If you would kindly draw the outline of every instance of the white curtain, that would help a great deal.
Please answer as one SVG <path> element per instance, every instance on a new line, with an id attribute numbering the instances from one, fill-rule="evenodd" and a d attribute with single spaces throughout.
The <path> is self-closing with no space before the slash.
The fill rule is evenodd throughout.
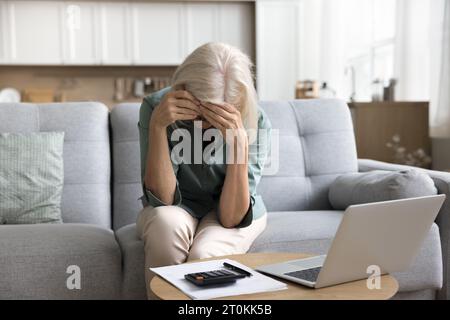
<path id="1" fill-rule="evenodd" d="M 430 124 L 432 136 L 450 136 L 450 47 L 450 0 L 389 0 L 396 3 L 394 57 L 394 77 L 398 80 L 396 90 L 396 101 L 430 101 Z M 315 79 L 321 81 L 327 81 L 330 86 L 336 90 L 338 97 L 348 99 L 351 92 L 351 73 L 345 73 L 348 57 L 355 54 L 355 47 L 364 47 L 366 40 L 371 38 L 371 31 L 364 27 L 370 19 L 371 9 L 370 0 L 302 0 L 303 26 L 300 38 L 301 50 L 298 79 Z M 360 73 L 356 77 L 358 92 L 364 91 L 360 84 L 371 83 L 373 75 Z M 357 100 L 368 96 L 359 94 Z"/>
<path id="2" fill-rule="evenodd" d="M 321 82 L 327 82 L 327 85 L 335 91 L 338 97 L 345 99 L 347 98 L 345 89 L 346 81 L 344 72 L 345 68 L 345 0 L 322 0 L 322 9 L 320 35 L 320 54 L 317 61 L 319 64 L 317 79 Z"/>
<path id="3" fill-rule="evenodd" d="M 356 100 L 361 101 L 370 99 L 370 85 L 374 76 L 371 72 L 369 54 L 374 32 L 372 22 L 374 11 L 373 3 L 380 4 L 381 0 L 299 0 L 302 4 L 302 17 L 303 25 L 300 32 L 300 47 L 301 53 L 299 66 L 298 79 L 312 79 L 327 83 L 336 93 L 337 97 L 348 100 L 354 89 L 356 90 Z M 395 4 L 396 0 L 386 0 L 382 3 L 391 2 Z M 352 81 L 355 76 L 355 89 Z M 354 66 L 358 66 L 356 72 Z M 388 17 L 391 12 L 387 12 Z"/>
<path id="4" fill-rule="evenodd" d="M 397 100 L 416 101 L 430 101 L 430 129 L 432 137 L 450 137 L 450 84 L 449 80 L 450 74 L 450 52 L 449 48 L 450 38 L 450 0 L 398 0 L 397 7 L 395 75 L 398 80 Z"/>
<path id="5" fill-rule="evenodd" d="M 301 0 L 302 8 L 302 25 L 300 37 L 300 51 L 298 79 L 304 80 L 309 79 L 316 80 L 320 82 L 326 82 L 329 87 L 335 90 L 337 97 L 344 99 L 348 99 L 351 92 L 351 79 L 350 74 L 345 74 L 346 66 L 346 56 L 348 37 L 346 33 L 349 15 L 354 20 L 361 19 L 365 19 L 357 14 L 351 15 L 356 12 L 357 4 L 362 0 Z M 349 9 L 354 10 L 349 13 Z"/>
<path id="6" fill-rule="evenodd" d="M 432 136 L 439 137 L 450 137 L 450 0 L 445 0 L 441 3 L 435 3 L 433 8 L 434 12 L 438 18 L 431 25 L 431 31 L 434 35 L 431 47 L 431 61 L 436 61 L 431 71 L 431 81 L 432 85 L 431 92 L 431 130 Z"/>
<path id="7" fill-rule="evenodd" d="M 403 101 L 427 101 L 430 99 L 431 79 L 431 75 L 430 71 L 432 59 L 431 58 L 431 23 L 433 20 L 432 16 L 438 13 L 431 10 L 432 6 L 443 0 L 397 0 L 397 12 L 395 54 L 395 64 L 394 68 L 395 76 L 398 80 L 396 99 Z M 436 24 L 432 29 L 439 29 Z"/>

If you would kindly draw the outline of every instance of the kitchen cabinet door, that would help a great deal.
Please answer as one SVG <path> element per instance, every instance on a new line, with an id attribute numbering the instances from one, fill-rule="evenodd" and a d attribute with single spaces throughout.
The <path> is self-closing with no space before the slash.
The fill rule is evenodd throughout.
<path id="1" fill-rule="evenodd" d="M 62 64 L 62 50 L 61 39 L 62 35 L 61 20 L 61 14 L 64 4 L 56 1 L 7 1 L 8 11 L 9 29 L 10 37 L 8 44 L 11 64 Z"/>
<path id="2" fill-rule="evenodd" d="M 254 23 L 255 23 L 254 16 L 254 3 L 247 2 L 237 3 L 225 3 L 220 3 L 219 18 L 218 17 L 219 31 L 218 40 L 240 48 L 245 53 L 253 59 L 254 57 L 254 32 L 255 28 Z"/>
<path id="3" fill-rule="evenodd" d="M 219 26 L 218 22 L 219 12 L 219 4 L 201 3 L 188 3 L 185 10 L 186 18 L 185 22 L 187 34 L 186 35 L 187 45 L 185 54 L 188 54 L 201 45 L 209 42 L 218 41 L 219 39 Z"/>
<path id="4" fill-rule="evenodd" d="M 98 6 L 97 3 L 91 2 L 65 2 L 62 18 L 63 30 L 64 30 L 63 39 L 63 50 L 64 64 L 75 65 L 94 65 L 100 63 L 99 55 L 98 26 L 98 19 L 96 19 Z"/>
<path id="5" fill-rule="evenodd" d="M 100 9 L 101 33 L 101 54 L 102 64 L 109 65 L 126 65 L 132 63 L 132 52 L 130 10 L 130 3 L 102 3 Z"/>
<path id="6" fill-rule="evenodd" d="M 190 3 L 186 5 L 186 28 L 187 32 L 186 39 L 187 39 L 186 54 L 190 53 L 199 46 L 208 42 L 223 42 L 237 47 L 254 59 L 254 3 L 222 2 L 224 3 Z"/>
<path id="7" fill-rule="evenodd" d="M 183 3 L 132 3 L 133 36 L 133 63 L 137 65 L 176 65 L 180 64 L 183 58 Z"/>
<path id="8" fill-rule="evenodd" d="M 0 1 L 0 64 L 3 64 L 7 62 L 7 38 L 6 38 L 8 34 L 7 28 L 8 26 L 7 22 L 7 18 L 6 1 Z"/>

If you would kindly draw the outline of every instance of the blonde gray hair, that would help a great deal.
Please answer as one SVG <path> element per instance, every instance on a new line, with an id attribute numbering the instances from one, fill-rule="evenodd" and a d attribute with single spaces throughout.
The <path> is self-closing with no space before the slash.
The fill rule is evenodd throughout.
<path id="1" fill-rule="evenodd" d="M 199 47 L 192 52 L 177 69 L 174 74 L 172 80 L 172 87 L 175 89 L 183 89 L 189 92 L 202 102 L 209 102 L 215 104 L 220 104 L 225 102 L 236 106 L 240 111 L 246 130 L 250 129 L 257 130 L 258 121 L 257 96 L 253 80 L 253 64 L 248 56 L 237 48 L 227 44 L 221 43 L 208 43 Z"/>

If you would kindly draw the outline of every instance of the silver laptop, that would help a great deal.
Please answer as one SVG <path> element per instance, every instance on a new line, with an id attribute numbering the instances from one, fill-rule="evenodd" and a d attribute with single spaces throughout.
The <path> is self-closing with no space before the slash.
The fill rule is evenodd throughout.
<path id="1" fill-rule="evenodd" d="M 350 206 L 346 210 L 327 255 L 316 256 L 309 258 L 294 260 L 275 264 L 260 266 L 255 270 L 311 287 L 319 288 L 356 280 L 369 278 L 368 267 L 374 265 L 378 267 L 381 274 L 403 271 L 409 267 L 420 248 L 445 199 L 445 195 L 430 196 Z"/>

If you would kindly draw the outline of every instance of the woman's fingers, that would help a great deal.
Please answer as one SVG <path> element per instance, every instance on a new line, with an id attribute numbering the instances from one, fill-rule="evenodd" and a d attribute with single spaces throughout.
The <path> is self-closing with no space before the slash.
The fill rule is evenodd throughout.
<path id="1" fill-rule="evenodd" d="M 176 113 L 174 116 L 175 120 L 174 118 L 175 121 L 184 120 L 193 120 L 197 118 L 197 115 L 184 114 L 180 113 Z"/>
<path id="2" fill-rule="evenodd" d="M 215 121 L 220 123 L 221 124 L 226 127 L 228 123 L 227 119 L 221 115 L 205 107 L 200 107 L 203 115 L 207 115 L 214 119 Z"/>
<path id="3" fill-rule="evenodd" d="M 193 111 L 189 109 L 182 108 L 178 108 L 175 110 L 175 114 L 182 114 L 189 115 L 197 117 L 199 116 L 199 113 Z"/>
<path id="4" fill-rule="evenodd" d="M 173 91 L 168 98 L 168 103 L 172 105 L 174 105 L 179 109 L 183 108 L 192 110 L 198 114 L 200 114 L 199 107 L 200 103 L 192 94 L 187 91 L 183 90 L 179 90 L 177 91 Z"/>
<path id="5" fill-rule="evenodd" d="M 177 99 L 174 101 L 173 102 L 177 107 L 191 110 L 197 113 L 198 114 L 200 114 L 199 106 L 193 103 L 192 101 L 184 99 Z"/>
<path id="6" fill-rule="evenodd" d="M 217 113 L 216 113 L 205 107 L 200 107 L 202 111 L 202 115 L 206 116 L 204 117 L 208 116 L 213 119 L 214 119 L 215 122 L 220 123 L 222 127 L 229 128 L 229 122 L 223 117 Z"/>
<path id="7" fill-rule="evenodd" d="M 208 114 L 204 113 L 204 118 L 214 127 L 220 130 L 222 133 L 223 134 L 226 129 L 224 128 L 222 124 Z"/>
<path id="8" fill-rule="evenodd" d="M 224 102 L 226 103 L 221 104 L 220 107 L 221 107 L 228 112 L 232 114 L 238 113 L 239 111 L 237 107 L 231 104 Z"/>
<path id="9" fill-rule="evenodd" d="M 177 99 L 182 99 L 189 100 L 193 103 L 197 105 L 201 105 L 200 104 L 199 100 L 195 98 L 192 94 L 185 90 L 178 90 L 172 92 L 172 96 Z"/>
<path id="10" fill-rule="evenodd" d="M 210 103 L 206 103 L 201 105 L 206 108 L 206 109 L 212 112 L 217 114 L 226 119 L 233 120 L 234 120 L 236 116 L 235 113 L 232 113 L 230 112 L 226 109 L 222 108 L 222 106 L 214 105 Z"/>

